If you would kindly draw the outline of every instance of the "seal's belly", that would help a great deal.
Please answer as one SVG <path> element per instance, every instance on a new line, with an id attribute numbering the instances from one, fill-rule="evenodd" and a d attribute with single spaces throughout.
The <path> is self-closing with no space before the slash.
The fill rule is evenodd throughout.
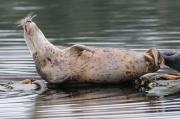
<path id="1" fill-rule="evenodd" d="M 146 73 L 146 64 L 143 53 L 139 53 L 134 51 L 123 49 L 97 49 L 94 53 L 90 54 L 87 53 L 89 52 L 83 52 L 83 53 L 78 59 L 77 63 L 77 67 L 79 67 L 80 71 L 79 70 L 78 78 L 77 80 L 81 82 L 93 82 L 97 83 L 106 82 L 111 82 L 111 83 L 115 82 L 119 82 L 126 81 L 132 79 L 137 78 Z"/>

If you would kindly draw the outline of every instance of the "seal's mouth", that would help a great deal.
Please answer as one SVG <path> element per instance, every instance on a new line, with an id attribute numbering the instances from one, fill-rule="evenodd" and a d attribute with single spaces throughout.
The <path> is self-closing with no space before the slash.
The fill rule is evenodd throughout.
<path id="1" fill-rule="evenodd" d="M 32 20 L 30 18 L 26 18 L 25 20 L 24 27 L 25 32 L 30 35 L 31 31 L 31 26 Z"/>

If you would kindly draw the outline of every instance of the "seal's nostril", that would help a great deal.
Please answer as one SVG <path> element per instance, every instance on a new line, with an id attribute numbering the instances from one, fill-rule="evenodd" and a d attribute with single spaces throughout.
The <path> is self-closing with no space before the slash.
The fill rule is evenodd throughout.
<path id="1" fill-rule="evenodd" d="M 33 21 L 29 18 L 25 18 L 27 19 L 24 21 L 31 23 Z"/>
<path id="2" fill-rule="evenodd" d="M 31 20 L 27 20 L 26 22 L 30 22 L 31 24 Z"/>

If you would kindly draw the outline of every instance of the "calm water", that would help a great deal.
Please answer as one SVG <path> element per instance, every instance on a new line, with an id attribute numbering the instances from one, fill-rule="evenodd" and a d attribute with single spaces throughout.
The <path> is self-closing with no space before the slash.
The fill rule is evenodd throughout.
<path id="1" fill-rule="evenodd" d="M 0 0 L 0 80 L 15 80 L 15 81 L 27 78 L 40 78 L 37 74 L 31 57 L 24 41 L 23 36 L 22 28 L 18 27 L 15 23 L 29 13 L 32 12 L 38 15 L 34 20 L 52 43 L 62 48 L 78 43 L 84 44 L 93 47 L 103 47 L 130 48 L 141 52 L 147 50 L 148 48 L 155 47 L 161 50 L 173 49 L 178 50 L 180 47 L 180 1 L 178 0 L 122 0 L 40 0 Z M 51 90 L 41 95 L 33 94 L 25 94 L 18 92 L 0 93 L 0 119 L 9 118 L 15 118 L 19 119 L 32 118 L 36 119 L 43 118 L 76 118 L 80 119 L 105 118 L 109 119 L 112 118 L 133 118 L 152 119 L 156 118 L 161 119 L 180 118 L 180 94 L 172 96 L 157 98 L 147 97 L 133 88 L 120 86 L 118 87 L 110 87 L 85 89 Z"/>

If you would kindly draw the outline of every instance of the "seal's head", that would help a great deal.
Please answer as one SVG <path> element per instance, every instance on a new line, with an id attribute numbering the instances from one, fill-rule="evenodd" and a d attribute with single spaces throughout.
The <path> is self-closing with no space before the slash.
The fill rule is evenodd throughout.
<path id="1" fill-rule="evenodd" d="M 26 18 L 25 18 L 23 27 L 24 29 L 24 33 L 28 35 L 33 35 L 34 29 L 37 29 L 37 27 L 35 23 L 31 21 L 33 20 L 29 17 L 28 17 Z"/>
<path id="2" fill-rule="evenodd" d="M 31 53 L 32 54 L 36 52 L 41 50 L 42 47 L 44 42 L 48 41 L 47 40 L 44 35 L 38 27 L 32 20 L 33 17 L 27 16 L 29 17 L 27 17 L 22 20 L 21 19 L 21 24 L 23 27 L 24 32 L 24 36 L 27 46 L 28 46 Z"/>
<path id="3" fill-rule="evenodd" d="M 32 17 L 26 17 L 23 21 L 23 23 L 24 35 L 28 37 L 29 35 L 29 37 L 33 37 L 37 39 L 38 36 L 42 34 L 41 30 L 40 30 L 36 24 L 32 21 Z M 32 38 L 31 40 L 33 40 Z"/>

